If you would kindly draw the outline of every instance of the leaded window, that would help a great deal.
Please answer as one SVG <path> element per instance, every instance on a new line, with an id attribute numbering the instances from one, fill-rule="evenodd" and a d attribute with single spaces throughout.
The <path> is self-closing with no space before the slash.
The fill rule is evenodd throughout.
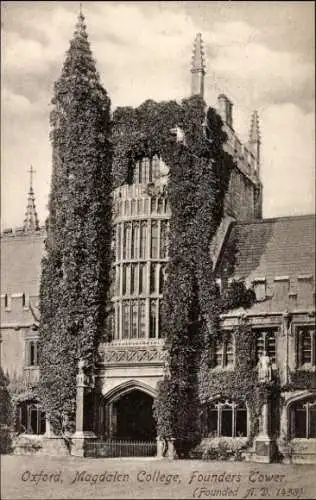
<path id="1" fill-rule="evenodd" d="M 25 401 L 21 403 L 17 406 L 17 418 L 16 425 L 18 433 L 37 434 L 44 434 L 46 429 L 46 425 L 45 412 L 41 407 L 38 402 L 30 400 L 31 401 Z"/>
<path id="2" fill-rule="evenodd" d="M 215 401 L 208 406 L 207 417 L 207 421 L 208 437 L 247 437 L 247 421 L 248 417 L 247 412 L 247 408 L 243 402 L 238 403 L 229 401 Z"/>
<path id="3" fill-rule="evenodd" d="M 151 263 L 150 280 L 150 293 L 155 293 L 157 289 L 157 275 L 158 265 L 155 263 Z"/>
<path id="4" fill-rule="evenodd" d="M 162 220 L 160 224 L 161 224 L 160 235 L 160 258 L 162 259 L 167 257 L 168 239 L 168 232 L 169 222 L 164 220 Z"/>
<path id="5" fill-rule="evenodd" d="M 131 257 L 132 259 L 136 259 L 139 258 L 139 236 L 140 238 L 139 231 L 139 222 L 133 222 L 132 225 L 132 248 Z"/>
<path id="6" fill-rule="evenodd" d="M 157 337 L 157 300 L 151 300 L 150 303 L 150 329 L 149 333 L 150 338 L 154 338 Z"/>
<path id="7" fill-rule="evenodd" d="M 122 338 L 129 338 L 130 320 L 130 306 L 129 302 L 125 302 L 125 300 L 122 305 Z"/>
<path id="8" fill-rule="evenodd" d="M 145 300 L 140 300 L 139 303 L 139 336 L 140 338 L 144 338 L 146 335 L 146 305 Z"/>
<path id="9" fill-rule="evenodd" d="M 213 355 L 214 363 L 215 367 L 222 368 L 228 367 L 233 365 L 234 361 L 234 349 L 233 338 L 231 332 L 227 332 L 223 331 L 221 334 L 220 338 L 216 339 L 213 345 Z"/>
<path id="10" fill-rule="evenodd" d="M 146 258 L 147 238 L 147 223 L 146 221 L 142 221 L 141 223 L 140 230 L 140 258 L 142 259 Z"/>
<path id="11" fill-rule="evenodd" d="M 131 251 L 131 223 L 125 223 L 124 226 L 124 232 L 123 251 L 123 259 L 130 259 Z"/>
<path id="12" fill-rule="evenodd" d="M 30 339 L 32 340 L 27 340 L 25 343 L 25 364 L 27 367 L 38 366 L 39 362 L 39 356 L 38 339 Z"/>
<path id="13" fill-rule="evenodd" d="M 296 332 L 296 350 L 297 366 L 302 368 L 307 367 L 315 367 L 316 363 L 316 346 L 315 331 L 315 327 L 311 325 L 297 327 Z"/>
<path id="14" fill-rule="evenodd" d="M 131 304 L 131 338 L 137 338 L 138 334 L 138 303 L 135 301 L 134 300 Z"/>
<path id="15" fill-rule="evenodd" d="M 316 438 L 316 400 L 308 399 L 304 399 L 306 400 L 296 402 L 292 404 L 290 408 L 291 430 L 291 438 L 303 438 L 307 439 L 312 438 Z"/>
<path id="16" fill-rule="evenodd" d="M 270 359 L 272 363 L 276 363 L 276 337 L 277 329 L 272 328 L 268 329 L 256 329 L 256 357 L 258 361 L 261 356 L 266 352 Z"/>
<path id="17" fill-rule="evenodd" d="M 151 258 L 157 258 L 158 256 L 158 223 L 155 221 L 153 221 L 151 227 Z"/>
<path id="18" fill-rule="evenodd" d="M 143 263 L 139 264 L 139 294 L 143 294 L 146 293 L 146 264 L 141 264 Z"/>

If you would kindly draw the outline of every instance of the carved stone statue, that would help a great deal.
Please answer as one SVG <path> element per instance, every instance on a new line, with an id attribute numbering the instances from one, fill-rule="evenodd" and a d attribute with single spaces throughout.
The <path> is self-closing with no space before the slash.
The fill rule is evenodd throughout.
<path id="1" fill-rule="evenodd" d="M 85 375 L 85 370 L 86 364 L 85 360 L 79 360 L 78 363 L 77 385 L 78 386 L 84 386 L 88 385 L 88 378 L 86 374 Z"/>
<path id="2" fill-rule="evenodd" d="M 264 383 L 270 382 L 272 379 L 272 364 L 269 356 L 268 356 L 266 351 L 264 351 L 262 355 L 260 357 L 258 363 L 258 376 L 259 382 Z"/>

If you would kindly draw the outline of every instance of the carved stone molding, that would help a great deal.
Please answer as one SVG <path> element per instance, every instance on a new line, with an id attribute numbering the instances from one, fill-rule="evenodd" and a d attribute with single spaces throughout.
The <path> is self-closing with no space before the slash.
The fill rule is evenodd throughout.
<path id="1" fill-rule="evenodd" d="M 132 347 L 121 348 L 117 347 L 118 348 L 104 349 L 100 355 L 100 359 L 101 363 L 110 364 L 127 363 L 136 364 L 149 363 L 164 362 L 165 352 L 161 349 L 157 347 L 132 348 Z"/>

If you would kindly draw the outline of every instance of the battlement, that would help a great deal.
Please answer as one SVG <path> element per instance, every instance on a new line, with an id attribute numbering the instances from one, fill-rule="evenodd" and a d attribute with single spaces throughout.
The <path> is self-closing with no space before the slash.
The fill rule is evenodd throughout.
<path id="1" fill-rule="evenodd" d="M 39 315 L 38 308 L 39 297 L 33 295 L 31 296 L 26 293 L 21 292 L 12 294 L 4 293 L 1 294 L 1 320 L 2 326 L 7 325 L 18 325 L 22 326 L 27 324 L 34 323 Z"/>
<path id="2" fill-rule="evenodd" d="M 215 107 L 222 119 L 224 126 L 223 128 L 228 137 L 225 145 L 225 149 L 234 159 L 239 170 L 254 184 L 260 184 L 260 141 L 258 116 L 256 112 L 253 114 L 250 127 L 249 142 L 245 144 L 241 142 L 233 127 L 233 104 L 227 96 L 221 93 L 218 97 Z"/>
<path id="3" fill-rule="evenodd" d="M 37 229 L 32 231 L 26 230 L 25 230 L 24 226 L 20 226 L 16 227 L 6 228 L 2 231 L 1 230 L 0 238 L 4 239 L 5 238 L 11 238 L 22 237 L 24 238 L 34 236 L 43 236 L 45 233 L 45 226 L 41 226 Z"/>
<path id="4" fill-rule="evenodd" d="M 252 183 L 259 184 L 260 182 L 260 167 L 259 162 L 254 153 L 249 148 L 247 145 L 242 143 L 233 129 L 231 129 L 228 125 L 224 123 L 224 130 L 228 137 L 227 141 L 225 145 L 225 149 L 234 159 L 236 163 L 238 168 Z"/>

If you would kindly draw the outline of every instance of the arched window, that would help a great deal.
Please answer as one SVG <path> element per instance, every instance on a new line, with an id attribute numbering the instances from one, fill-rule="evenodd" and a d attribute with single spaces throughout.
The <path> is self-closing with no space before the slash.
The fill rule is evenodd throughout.
<path id="1" fill-rule="evenodd" d="M 143 183 L 150 183 L 154 181 L 160 176 L 160 158 L 156 155 L 151 158 L 146 157 L 141 159 L 142 160 L 137 161 L 133 169 L 132 176 L 129 174 L 127 182 L 130 183 L 130 181 L 136 184 Z"/>
<path id="2" fill-rule="evenodd" d="M 157 212 L 160 214 L 164 212 L 164 199 L 160 196 L 159 198 L 158 196 L 157 207 Z"/>
<path id="3" fill-rule="evenodd" d="M 291 438 L 316 438 L 316 400 L 310 399 L 306 399 L 295 402 L 291 405 L 290 410 Z"/>
<path id="4" fill-rule="evenodd" d="M 45 413 L 38 402 L 34 400 L 26 401 L 20 403 L 17 407 L 17 419 L 16 423 L 18 433 L 39 434 L 44 434 L 46 429 Z"/>
<path id="5" fill-rule="evenodd" d="M 247 437 L 247 408 L 243 402 L 240 403 L 227 401 L 217 401 L 212 403 L 208 406 L 207 417 L 207 428 L 209 437 Z"/>

